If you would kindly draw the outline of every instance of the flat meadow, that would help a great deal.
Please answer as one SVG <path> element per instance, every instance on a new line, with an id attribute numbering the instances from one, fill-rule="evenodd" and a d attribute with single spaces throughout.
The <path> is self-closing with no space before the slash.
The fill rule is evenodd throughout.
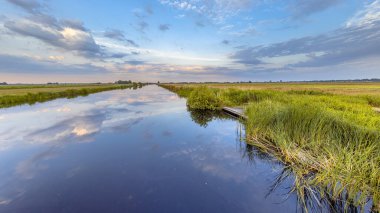
<path id="1" fill-rule="evenodd" d="M 270 90 L 281 91 L 302 90 L 321 91 L 321 92 L 337 94 L 354 95 L 380 95 L 380 82 L 344 82 L 340 83 L 318 82 L 303 82 L 299 83 L 221 83 L 199 84 L 182 84 L 182 86 L 195 86 L 206 85 L 211 88 L 221 88 L 219 89 L 227 88 L 227 89 L 231 88 L 243 90 Z"/>
<path id="2" fill-rule="evenodd" d="M 21 104 L 33 104 L 38 102 L 42 102 L 59 98 L 73 98 L 79 96 L 85 96 L 89 94 L 94 93 L 111 90 L 118 89 L 135 88 L 143 86 L 140 84 L 135 83 L 133 84 L 69 84 L 47 85 L 0 85 L 0 108 L 15 106 Z"/>

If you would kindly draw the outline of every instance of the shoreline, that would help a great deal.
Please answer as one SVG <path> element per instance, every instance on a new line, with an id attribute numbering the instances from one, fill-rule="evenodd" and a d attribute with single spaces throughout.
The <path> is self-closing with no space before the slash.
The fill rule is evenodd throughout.
<path id="1" fill-rule="evenodd" d="M 53 86 L 47 85 L 46 87 L 42 86 L 18 86 L 15 88 L 0 87 L 0 108 L 6 108 L 24 104 L 32 105 L 32 104 L 44 102 L 60 98 L 74 98 L 80 96 L 86 96 L 90 94 L 106 91 L 119 89 L 140 88 L 144 85 L 142 84 L 114 84 L 96 85 L 90 84 L 92 85 L 73 85 L 69 86 L 65 85 L 61 86 Z"/>
<path id="2" fill-rule="evenodd" d="M 297 193 L 301 195 L 307 190 L 312 194 L 312 188 L 320 188 L 320 193 L 324 193 L 337 200 L 346 197 L 347 204 L 362 208 L 372 199 L 374 210 L 378 210 L 380 206 L 380 154 L 380 132 L 378 128 L 380 124 L 380 118 L 373 108 L 379 108 L 378 97 L 369 96 L 352 96 L 300 90 L 294 91 L 248 90 L 210 88 L 206 85 L 199 86 L 177 85 L 159 85 L 187 99 L 188 107 L 201 110 L 221 110 L 223 105 L 231 107 L 245 105 L 247 118 L 244 122 L 247 130 L 247 142 L 258 148 L 264 152 L 273 156 L 291 168 L 296 177 Z"/>

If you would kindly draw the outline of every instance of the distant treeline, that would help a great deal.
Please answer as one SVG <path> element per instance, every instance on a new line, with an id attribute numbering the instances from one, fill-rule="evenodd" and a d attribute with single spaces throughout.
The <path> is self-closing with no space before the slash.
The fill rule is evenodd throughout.
<path id="1" fill-rule="evenodd" d="M 46 85 L 77 85 L 81 84 L 85 85 L 92 84 L 112 84 L 111 82 L 109 83 L 103 83 L 99 82 L 93 83 L 67 83 L 51 82 L 47 82 Z M 114 82 L 116 84 L 134 84 L 132 83 L 140 84 L 144 84 L 140 82 L 134 82 L 130 80 L 119 80 Z M 11 85 L 43 85 L 41 84 L 29 84 L 18 83 L 14 84 Z M 0 85 L 8 85 L 8 83 L 6 82 L 0 82 Z"/>
<path id="2" fill-rule="evenodd" d="M 119 80 L 114 83 L 116 84 L 130 84 L 134 83 L 130 80 Z"/>
<path id="3" fill-rule="evenodd" d="M 198 84 L 196 83 L 203 84 L 216 84 L 221 83 L 226 84 L 251 83 L 341 83 L 360 82 L 380 82 L 380 79 L 376 78 L 371 78 L 373 79 L 366 79 L 338 80 L 322 80 L 302 81 L 281 81 L 283 80 L 275 81 L 245 81 L 225 82 L 215 82 L 211 81 L 207 82 L 168 82 L 168 84 Z"/>

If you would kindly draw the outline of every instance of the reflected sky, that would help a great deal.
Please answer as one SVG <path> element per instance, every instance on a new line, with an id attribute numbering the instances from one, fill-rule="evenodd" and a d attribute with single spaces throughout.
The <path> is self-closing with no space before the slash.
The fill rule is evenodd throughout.
<path id="1" fill-rule="evenodd" d="M 252 150 L 239 140 L 240 134 L 244 134 L 244 129 L 238 121 L 223 117 L 202 119 L 198 124 L 197 115 L 187 111 L 185 101 L 174 94 L 156 86 L 147 86 L 138 90 L 115 90 L 72 99 L 60 99 L 30 106 L 26 105 L 0 110 L 0 212 L 188 212 L 268 212 L 272 211 L 293 212 L 298 209 L 296 195 L 284 196 L 291 186 L 292 180 L 285 180 L 277 190 L 266 198 L 269 189 L 283 169 L 281 165 L 260 155 L 246 155 Z"/>
<path id="2" fill-rule="evenodd" d="M 91 97 L 81 97 L 71 100 L 61 99 L 45 103 L 36 104 L 31 106 L 25 105 L 17 107 L 0 110 L 0 150 L 4 150 L 13 146 L 20 145 L 20 143 L 34 144 L 43 143 L 48 143 L 53 141 L 70 142 L 91 141 L 91 136 L 101 131 L 108 131 L 114 129 L 126 130 L 126 127 L 132 125 L 146 117 L 170 112 L 183 108 L 183 104 L 176 95 L 167 93 L 156 94 L 151 92 L 156 88 L 146 87 L 142 91 L 122 90 L 92 95 Z M 165 105 L 168 101 L 172 101 L 172 105 L 169 107 Z"/>

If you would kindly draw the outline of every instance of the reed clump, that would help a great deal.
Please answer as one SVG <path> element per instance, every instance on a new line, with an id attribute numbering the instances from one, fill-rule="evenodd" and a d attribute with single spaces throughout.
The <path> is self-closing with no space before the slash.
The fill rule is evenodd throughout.
<path id="1" fill-rule="evenodd" d="M 217 109 L 223 106 L 239 106 L 244 105 L 246 109 L 245 113 L 248 118 L 245 122 L 248 142 L 265 152 L 275 157 L 291 168 L 294 174 L 298 193 L 302 195 L 305 189 L 319 188 L 322 195 L 326 193 L 327 197 L 339 200 L 345 196 L 346 205 L 364 206 L 371 199 L 375 208 L 379 209 L 380 205 L 380 114 L 374 111 L 373 107 L 379 106 L 379 96 L 361 95 L 355 96 L 331 94 L 326 92 L 305 90 L 295 91 L 251 90 L 223 89 L 208 89 L 204 87 L 185 87 L 169 85 L 164 87 L 178 93 L 183 87 L 191 109 L 207 109 L 207 104 L 211 103 L 210 108 Z"/>
<path id="2" fill-rule="evenodd" d="M 307 177 L 305 185 L 316 185 L 320 187 L 329 189 L 330 197 L 339 198 L 343 193 L 347 193 L 349 202 L 359 206 L 364 206 L 370 196 L 374 202 L 379 202 L 380 197 L 380 132 L 378 128 L 380 124 L 380 118 L 368 107 L 360 112 L 358 110 L 350 111 L 352 107 L 348 106 L 344 109 L 334 109 L 319 98 L 308 99 L 303 96 L 302 100 L 290 100 L 285 103 L 277 101 L 267 100 L 257 103 L 251 103 L 247 108 L 247 130 L 249 141 L 275 156 L 286 164 L 291 165 L 298 176 Z"/>
<path id="3" fill-rule="evenodd" d="M 204 110 L 215 110 L 221 107 L 221 103 L 220 98 L 217 97 L 217 91 L 204 86 L 200 87 L 196 88 L 190 93 L 188 97 L 187 104 L 191 109 Z"/>

